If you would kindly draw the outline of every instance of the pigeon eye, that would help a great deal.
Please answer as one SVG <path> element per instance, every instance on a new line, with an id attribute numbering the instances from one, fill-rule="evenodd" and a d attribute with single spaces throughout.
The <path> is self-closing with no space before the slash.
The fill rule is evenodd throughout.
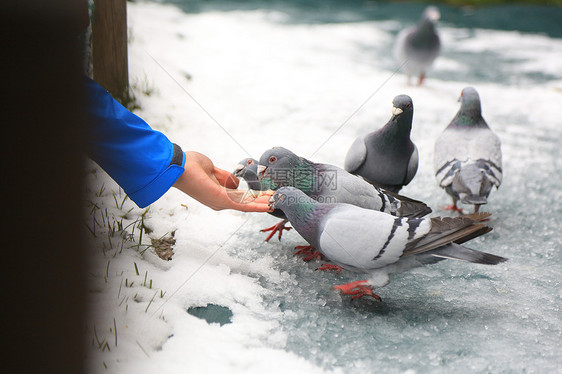
<path id="1" fill-rule="evenodd" d="M 252 165 L 253 164 L 253 160 L 249 159 L 251 160 L 247 160 L 247 165 Z"/>
<path id="2" fill-rule="evenodd" d="M 269 162 L 272 163 L 276 162 L 277 160 L 278 159 L 274 156 L 272 156 L 269 158 Z"/>
<path id="3" fill-rule="evenodd" d="M 411 103 L 408 103 L 406 106 L 406 108 L 410 108 L 411 107 Z"/>

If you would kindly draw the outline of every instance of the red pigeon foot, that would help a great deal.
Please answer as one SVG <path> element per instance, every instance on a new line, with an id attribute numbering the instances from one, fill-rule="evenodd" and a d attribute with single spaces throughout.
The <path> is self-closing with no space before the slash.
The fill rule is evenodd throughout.
<path id="1" fill-rule="evenodd" d="M 420 74 L 418 84 L 420 86 L 424 83 L 426 75 L 425 77 L 425 73 L 421 73 L 423 74 Z"/>
<path id="2" fill-rule="evenodd" d="M 323 256 L 319 251 L 315 250 L 313 246 L 309 245 L 305 246 L 296 246 L 295 249 L 297 250 L 294 255 L 305 255 L 307 256 L 302 258 L 302 260 L 307 262 L 312 260 L 315 258 L 321 260 Z"/>
<path id="3" fill-rule="evenodd" d="M 370 296 L 374 298 L 379 301 L 383 300 L 376 294 L 375 294 L 370 286 L 366 285 L 367 280 L 361 280 L 353 282 L 347 284 L 339 285 L 334 286 L 334 289 L 342 291 L 343 294 L 349 295 L 353 295 L 352 299 L 360 298 L 364 296 Z"/>
<path id="4" fill-rule="evenodd" d="M 290 227 L 286 227 L 285 225 L 287 222 L 287 220 L 284 220 L 280 222 L 271 227 L 260 230 L 263 232 L 271 231 L 271 232 L 265 240 L 267 242 L 271 239 L 276 232 L 278 233 L 278 239 L 280 240 L 282 235 L 283 229 L 288 231 L 292 228 Z"/>
<path id="5" fill-rule="evenodd" d="M 323 259 L 323 255 L 318 251 L 317 250 L 313 250 L 311 254 L 309 256 L 305 257 L 302 258 L 303 261 L 308 262 L 314 259 L 322 260 Z"/>
<path id="6" fill-rule="evenodd" d="M 462 208 L 457 207 L 457 205 L 455 204 L 451 204 L 453 205 L 449 205 L 442 208 L 445 210 L 450 211 L 455 211 L 461 214 L 463 214 L 463 212 Z"/>
<path id="7" fill-rule="evenodd" d="M 310 245 L 307 245 L 303 246 L 297 246 L 294 248 L 298 251 L 295 252 L 295 255 L 307 255 L 309 256 L 313 254 L 314 248 L 314 247 Z"/>
<path id="8" fill-rule="evenodd" d="M 324 264 L 315 270 L 322 270 L 320 271 L 331 270 L 335 270 L 338 274 L 342 269 L 342 267 L 338 265 L 325 263 Z"/>

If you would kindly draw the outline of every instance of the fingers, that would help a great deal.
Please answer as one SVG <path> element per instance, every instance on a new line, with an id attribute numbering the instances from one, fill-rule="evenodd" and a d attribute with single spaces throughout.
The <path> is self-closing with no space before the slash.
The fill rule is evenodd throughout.
<path id="1" fill-rule="evenodd" d="M 255 192 L 251 190 L 240 190 L 226 189 L 226 193 L 229 199 L 237 203 L 249 203 L 254 201 L 259 195 Z"/>
<path id="2" fill-rule="evenodd" d="M 261 191 L 260 192 L 260 196 L 267 196 L 268 198 L 272 196 L 276 193 L 276 191 L 269 189 L 271 190 Z"/>
<path id="3" fill-rule="evenodd" d="M 196 152 L 186 152 L 187 159 L 186 164 L 185 171 L 176 182 L 174 186 L 195 199 L 214 210 L 233 209 L 246 212 L 269 212 L 273 210 L 269 207 L 269 199 L 274 192 L 269 190 L 265 192 L 248 190 L 238 190 L 239 180 L 232 173 L 214 166 L 212 162 L 208 157 Z"/>
<path id="4" fill-rule="evenodd" d="M 270 205 L 260 203 L 256 203 L 254 202 L 252 203 L 245 204 L 241 204 L 235 209 L 245 212 L 271 212 L 274 210 L 268 206 Z"/>
<path id="5" fill-rule="evenodd" d="M 253 201 L 251 202 L 247 203 L 234 203 L 233 201 L 233 206 L 228 208 L 233 209 L 234 209 L 245 212 L 272 212 L 273 210 L 269 205 L 268 203 Z"/>
<path id="6" fill-rule="evenodd" d="M 232 190 L 226 189 L 226 194 L 228 198 L 233 205 L 225 208 L 235 209 L 247 212 L 269 212 L 273 210 L 269 205 L 269 200 L 272 193 L 260 191 L 246 190 Z"/>
<path id="7" fill-rule="evenodd" d="M 257 203 L 262 203 L 269 204 L 269 202 L 270 198 L 274 195 L 275 191 L 269 190 L 267 191 L 259 191 L 257 198 L 255 198 L 254 202 Z"/>

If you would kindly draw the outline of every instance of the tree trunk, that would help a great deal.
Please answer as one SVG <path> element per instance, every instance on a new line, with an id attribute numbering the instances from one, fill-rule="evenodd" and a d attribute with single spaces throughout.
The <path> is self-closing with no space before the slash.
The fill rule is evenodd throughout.
<path id="1" fill-rule="evenodd" d="M 111 95 L 124 104 L 129 98 L 127 39 L 127 27 L 126 0 L 95 0 L 94 20 L 92 25 L 93 39 L 92 43 L 93 65 L 93 76 L 95 81 L 106 89 Z"/>

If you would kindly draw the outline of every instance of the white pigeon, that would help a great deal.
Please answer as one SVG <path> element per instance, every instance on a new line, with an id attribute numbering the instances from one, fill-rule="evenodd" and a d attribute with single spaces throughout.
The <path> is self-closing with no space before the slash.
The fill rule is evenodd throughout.
<path id="1" fill-rule="evenodd" d="M 366 295 L 381 299 L 373 292 L 373 288 L 382 287 L 389 283 L 389 274 L 404 271 L 412 268 L 434 263 L 444 259 L 456 259 L 474 263 L 494 265 L 507 260 L 505 258 L 467 248 L 460 244 L 490 231 L 491 228 L 480 222 L 488 217 L 489 213 L 476 213 L 469 216 L 437 218 L 413 218 L 397 217 L 379 211 L 367 209 L 348 204 L 333 204 L 321 203 L 311 198 L 295 187 L 282 187 L 270 198 L 270 203 L 273 208 L 282 210 L 296 231 L 322 254 L 340 267 L 349 270 L 368 274 L 370 278 L 333 287 L 356 298 Z"/>
<path id="2" fill-rule="evenodd" d="M 426 73 L 440 53 L 441 45 L 440 38 L 437 32 L 436 24 L 440 17 L 440 11 L 434 6 L 430 6 L 425 9 L 417 25 L 411 27 L 401 31 L 398 35 L 395 44 L 393 52 L 395 60 L 399 63 L 402 69 L 408 75 L 408 84 L 410 84 L 411 76 L 419 76 L 418 84 L 421 85 L 425 79 Z"/>
<path id="3" fill-rule="evenodd" d="M 454 118 L 435 143 L 434 160 L 435 175 L 438 183 L 452 198 L 453 204 L 445 209 L 463 211 L 456 206 L 458 201 L 464 204 L 473 204 L 477 213 L 480 205 L 485 204 L 493 186 L 499 187 L 502 181 L 502 164 L 501 143 L 498 137 L 489 127 L 481 114 L 481 105 L 479 95 L 473 87 L 467 87 L 462 90 L 460 98 L 461 106 Z"/>

